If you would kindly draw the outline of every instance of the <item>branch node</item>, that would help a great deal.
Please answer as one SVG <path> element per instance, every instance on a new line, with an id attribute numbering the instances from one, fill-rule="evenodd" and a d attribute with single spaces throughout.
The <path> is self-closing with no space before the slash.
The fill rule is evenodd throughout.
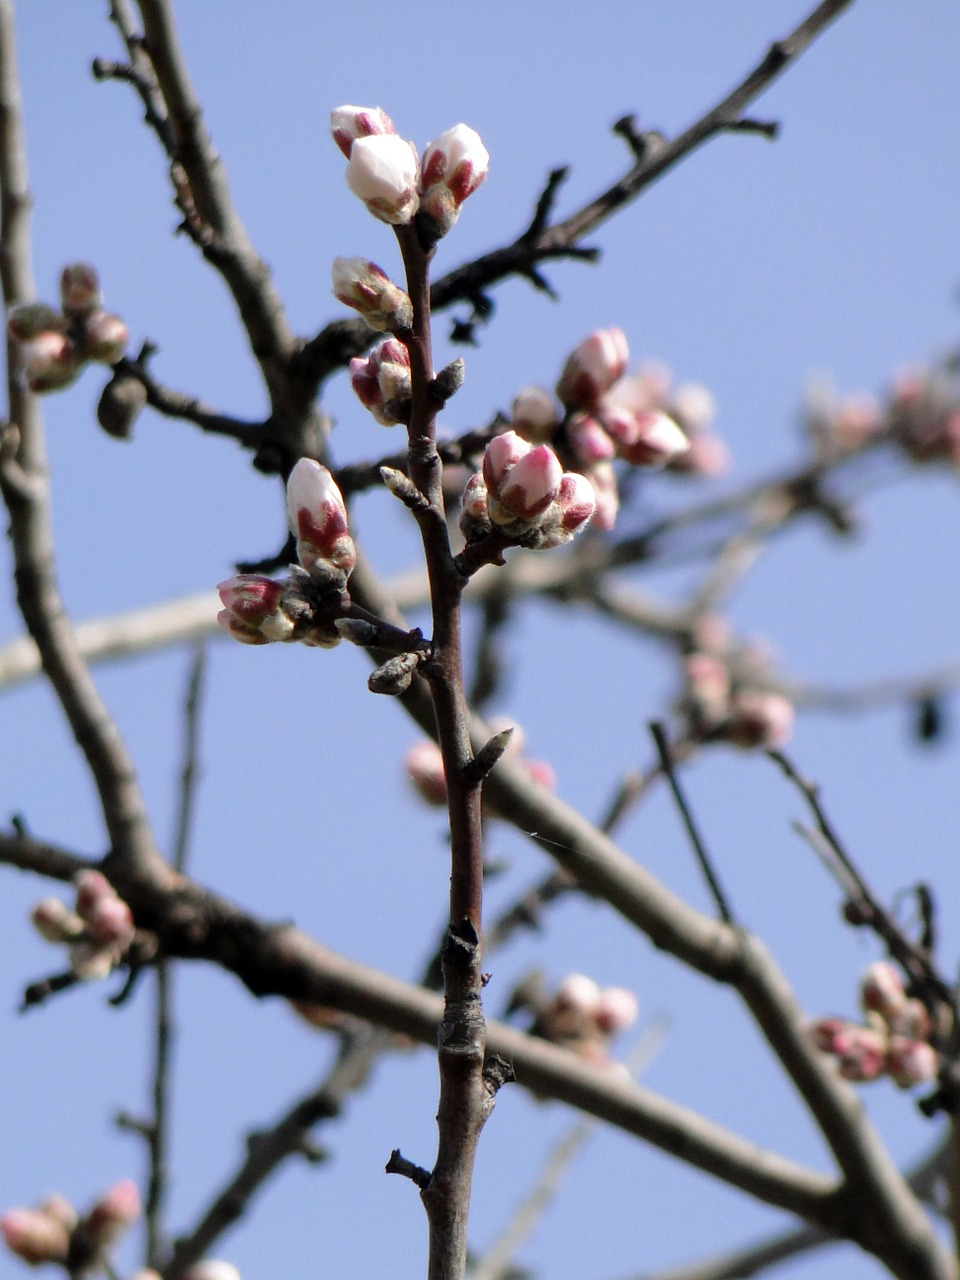
<path id="1" fill-rule="evenodd" d="M 487 777 L 506 751 L 514 733 L 514 726 L 509 726 L 489 739 L 462 771 L 465 781 L 470 784 L 479 784 Z"/>
<path id="2" fill-rule="evenodd" d="M 388 466 L 384 466 L 379 469 L 381 478 L 386 488 L 395 496 L 410 510 L 415 514 L 421 513 L 429 509 L 430 503 L 408 476 L 401 471 Z"/>
<path id="3" fill-rule="evenodd" d="M 397 696 L 407 692 L 420 665 L 426 658 L 426 654 L 413 652 L 400 654 L 389 659 L 371 673 L 367 682 L 368 688 L 371 692 L 388 696 Z"/>
<path id="4" fill-rule="evenodd" d="M 384 1171 L 389 1174 L 393 1173 L 407 1178 L 414 1182 L 422 1192 L 430 1185 L 431 1175 L 428 1171 L 402 1156 L 400 1149 L 394 1149 L 391 1153 Z"/>

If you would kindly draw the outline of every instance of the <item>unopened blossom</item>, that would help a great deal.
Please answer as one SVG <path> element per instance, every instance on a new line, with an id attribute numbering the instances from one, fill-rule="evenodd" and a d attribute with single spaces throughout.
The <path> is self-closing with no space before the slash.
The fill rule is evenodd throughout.
<path id="1" fill-rule="evenodd" d="M 528 441 L 535 444 L 548 443 L 552 438 L 558 422 L 557 406 L 553 396 L 543 387 L 531 385 L 521 389 L 514 399 L 511 409 L 511 426 L 514 431 Z"/>
<path id="2" fill-rule="evenodd" d="M 838 1060 L 840 1076 L 852 1082 L 869 1082 L 879 1077 L 886 1068 L 886 1039 L 879 1031 L 850 1023 L 837 1039 L 833 1052 Z"/>
<path id="3" fill-rule="evenodd" d="M 599 461 L 610 460 L 616 455 L 616 448 L 612 437 L 597 419 L 587 414 L 577 413 L 572 416 L 567 427 L 567 438 L 571 448 L 580 462 L 588 466 Z"/>
<path id="4" fill-rule="evenodd" d="M 83 326 L 82 352 L 83 358 L 110 365 L 116 364 L 124 355 L 129 339 L 129 332 L 126 324 L 120 317 L 102 310 L 97 310 L 86 316 Z"/>
<path id="5" fill-rule="evenodd" d="M 60 285 L 61 304 L 64 312 L 67 316 L 88 314 L 103 306 L 103 298 L 98 273 L 92 265 L 84 263 L 66 265 L 61 272 Z"/>
<path id="6" fill-rule="evenodd" d="M 683 703 L 695 726 L 706 727 L 716 725 L 726 718 L 729 706 L 730 678 L 726 664 L 714 655 L 695 651 L 684 659 L 685 686 Z"/>
<path id="7" fill-rule="evenodd" d="M 345 156 L 350 159 L 353 143 L 357 138 L 396 133 L 395 127 L 389 116 L 379 107 L 370 108 L 350 105 L 344 105 L 331 111 L 331 133 L 337 145 Z"/>
<path id="8" fill-rule="evenodd" d="M 68 943 L 76 940 L 83 932 L 85 927 L 84 922 L 79 915 L 58 898 L 50 896 L 36 904 L 31 911 L 31 919 L 36 929 L 45 940 L 55 943 Z"/>
<path id="9" fill-rule="evenodd" d="M 546 445 L 531 446 L 514 432 L 506 432 L 492 440 L 484 452 L 483 473 L 488 493 L 488 510 L 492 521 L 499 526 L 509 526 L 518 521 L 528 524 L 537 523 L 558 495 L 563 471 L 555 453 Z"/>
<path id="10" fill-rule="evenodd" d="M 489 155 L 478 134 L 470 127 L 461 123 L 446 131 L 426 148 L 422 159 L 420 214 L 430 220 L 433 236 L 438 239 L 448 232 L 457 219 L 463 202 L 476 190 L 486 177 L 489 164 Z"/>
<path id="11" fill-rule="evenodd" d="M 567 359 L 556 388 L 559 399 L 566 405 L 573 408 L 590 409 L 596 406 L 603 395 L 613 386 L 626 370 L 629 354 L 626 337 L 618 327 L 595 331 L 575 348 Z"/>
<path id="12" fill-rule="evenodd" d="M 532 1033 L 560 1044 L 591 1062 L 603 1064 L 609 1061 L 609 1042 L 613 1036 L 631 1024 L 637 1016 L 638 1004 L 634 993 L 619 987 L 601 988 L 594 980 L 583 974 L 575 973 L 567 976 L 550 999 L 538 998 Z"/>
<path id="13" fill-rule="evenodd" d="M 911 1039 L 925 1040 L 929 1038 L 933 1029 L 933 1024 L 929 1011 L 924 1003 L 916 998 L 907 998 L 899 1009 L 887 1019 L 892 1033 L 903 1035 Z"/>
<path id="14" fill-rule="evenodd" d="M 356 562 L 356 550 L 350 534 L 344 500 L 330 472 L 312 459 L 302 457 L 291 471 L 287 484 L 287 509 L 290 528 L 297 540 L 297 553 L 301 564 L 308 572 L 328 566 L 350 575 Z"/>
<path id="15" fill-rule="evenodd" d="M 887 962 L 877 961 L 866 968 L 861 977 L 860 986 L 861 1003 L 864 1009 L 878 1013 L 889 1022 L 899 1014 L 907 1000 L 902 977 L 896 968 Z"/>
<path id="16" fill-rule="evenodd" d="M 579 473 L 568 472 L 562 474 L 558 494 L 540 527 L 541 538 L 537 545 L 541 549 L 548 549 L 566 544 L 590 522 L 596 509 L 597 502 L 594 490 L 589 480 Z"/>
<path id="17" fill-rule="evenodd" d="M 674 456 L 665 464 L 669 471 L 682 474 L 712 478 L 725 474 L 730 468 L 731 462 L 730 453 L 725 443 L 718 435 L 708 432 L 688 436 L 689 449 Z"/>
<path id="18" fill-rule="evenodd" d="M 644 411 L 633 413 L 621 410 L 601 415 L 604 425 L 615 441 L 617 454 L 627 462 L 635 466 L 660 467 L 690 450 L 690 442 L 678 425 L 663 411 Z"/>
<path id="19" fill-rule="evenodd" d="M 751 690 L 744 690 L 734 694 L 731 700 L 727 732 L 728 739 L 736 745 L 744 748 L 767 747 L 776 747 L 787 741 L 792 730 L 794 711 L 792 704 L 784 697 L 775 693 Z"/>
<path id="20" fill-rule="evenodd" d="M 40 302 L 17 304 L 8 313 L 7 328 L 10 335 L 20 341 L 30 340 L 45 332 L 63 331 L 67 326 L 63 315 L 47 304 Z"/>
<path id="21" fill-rule="evenodd" d="M 218 1259 L 203 1259 L 183 1272 L 182 1280 L 240 1280 L 240 1273 L 234 1265 L 226 1261 Z"/>
<path id="22" fill-rule="evenodd" d="M 900 1088 L 906 1089 L 918 1084 L 929 1082 L 936 1078 L 939 1068 L 940 1058 L 936 1050 L 926 1041 L 913 1039 L 900 1035 L 893 1035 L 890 1040 L 885 1062 L 886 1072 Z"/>
<path id="23" fill-rule="evenodd" d="M 346 175 L 348 185 L 374 216 L 387 224 L 400 225 L 411 222 L 418 209 L 419 160 L 412 144 L 393 132 L 357 138 L 352 145 Z"/>
<path id="24" fill-rule="evenodd" d="M 381 425 L 390 426 L 405 421 L 409 415 L 412 380 L 409 352 L 404 344 L 395 338 L 387 338 L 378 343 L 367 356 L 353 358 L 350 362 L 351 385 L 361 402 Z"/>
<path id="25" fill-rule="evenodd" d="M 570 1009 L 593 1018 L 599 1008 L 601 995 L 599 985 L 585 974 L 573 973 L 566 976 L 557 988 L 554 998 L 554 1004 L 561 1009 Z"/>
<path id="26" fill-rule="evenodd" d="M 465 485 L 461 501 L 461 512 L 459 520 L 459 526 L 467 542 L 474 542 L 489 533 L 492 527 L 488 511 L 488 496 L 486 483 L 481 472 L 472 474 Z"/>
<path id="27" fill-rule="evenodd" d="M 0 1232 L 8 1249 L 17 1256 L 33 1266 L 49 1262 L 66 1263 L 70 1245 L 70 1230 L 54 1216 L 42 1209 L 14 1208 L 0 1215 Z"/>
<path id="28" fill-rule="evenodd" d="M 33 393 L 42 393 L 61 389 L 70 385 L 81 371 L 83 362 L 74 342 L 63 333 L 56 331 L 43 331 L 33 338 L 18 345 L 18 360 L 27 386 Z"/>
<path id="29" fill-rule="evenodd" d="M 393 332 L 411 328 L 413 317 L 412 304 L 408 294 L 393 283 L 381 268 L 366 259 L 336 257 L 332 267 L 333 291 L 338 300 L 356 310 L 373 330 L 385 332 Z"/>
<path id="30" fill-rule="evenodd" d="M 224 607 L 217 617 L 218 624 L 241 642 L 255 644 L 293 640 L 295 624 L 283 608 L 287 585 L 262 575 L 240 574 L 220 583 L 217 589 Z"/>
<path id="31" fill-rule="evenodd" d="M 636 1022 L 639 1010 L 638 1000 L 633 992 L 625 988 L 617 987 L 601 988 L 599 1002 L 594 1014 L 597 1025 L 602 1033 L 613 1036 Z"/>
<path id="32" fill-rule="evenodd" d="M 442 757 L 439 746 L 431 740 L 426 739 L 413 744 L 407 751 L 404 760 L 404 766 L 408 776 L 416 791 L 427 804 L 438 807 L 445 805 L 447 796 L 446 781 Z"/>
<path id="33" fill-rule="evenodd" d="M 101 1249 L 111 1244 L 139 1218 L 141 1211 L 140 1191 L 132 1180 L 127 1179 L 114 1184 L 96 1203 L 84 1221 L 85 1235 L 91 1246 Z"/>

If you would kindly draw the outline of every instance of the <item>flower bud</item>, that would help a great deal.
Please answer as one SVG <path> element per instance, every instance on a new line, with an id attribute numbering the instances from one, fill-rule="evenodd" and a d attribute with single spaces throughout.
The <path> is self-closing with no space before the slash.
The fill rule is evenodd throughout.
<path id="1" fill-rule="evenodd" d="M 141 380 L 133 375 L 115 372 L 102 391 L 97 408 L 97 417 L 100 425 L 107 434 L 117 439 L 131 439 L 135 422 L 147 402 L 147 392 Z"/>
<path id="2" fill-rule="evenodd" d="M 68 943 L 76 940 L 84 931 L 84 921 L 62 901 L 54 897 L 50 897 L 41 901 L 34 906 L 31 913 L 31 920 L 37 930 L 45 940 L 55 943 Z"/>
<path id="3" fill-rule="evenodd" d="M 345 156 L 350 159 L 353 143 L 356 139 L 376 135 L 395 134 L 396 130 L 390 117 L 379 107 L 367 108 L 350 105 L 345 105 L 331 111 L 331 131 L 334 141 Z"/>
<path id="4" fill-rule="evenodd" d="M 9 335 L 20 341 L 28 341 L 45 332 L 62 332 L 66 326 L 63 315 L 45 303 L 34 302 L 15 305 L 8 313 L 7 327 Z"/>
<path id="5" fill-rule="evenodd" d="M 593 408 L 608 389 L 621 377 L 626 368 L 629 354 L 625 336 L 619 327 L 595 331 L 572 351 L 566 362 L 557 386 L 557 395 L 564 404 L 574 408 Z"/>
<path id="6" fill-rule="evenodd" d="M 592 1018 L 596 1016 L 601 1000 L 601 992 L 597 982 L 583 974 L 574 973 L 567 976 L 558 987 L 554 997 L 554 1005 L 558 1008 L 575 1010 Z"/>
<path id="7" fill-rule="evenodd" d="M 219 584 L 217 589 L 224 608 L 218 616 L 218 623 L 237 638 L 243 640 L 242 632 L 254 633 L 259 639 L 245 641 L 251 643 L 292 640 L 296 624 L 282 608 L 288 584 L 257 574 L 239 574 Z"/>
<path id="8" fill-rule="evenodd" d="M 658 467 L 687 452 L 690 447 L 689 441 L 677 424 L 663 411 L 651 411 L 629 414 L 622 412 L 602 414 L 603 423 L 616 442 L 618 455 L 632 465 Z"/>
<path id="9" fill-rule="evenodd" d="M 522 388 L 514 399 L 511 410 L 511 428 L 524 439 L 535 444 L 550 442 L 558 423 L 556 404 L 551 394 L 541 386 L 532 385 Z"/>
<path id="10" fill-rule="evenodd" d="M 636 1020 L 639 1010 L 639 1005 L 635 994 L 626 988 L 613 987 L 601 989 L 599 1001 L 594 1016 L 597 1026 L 603 1034 L 612 1036 L 632 1025 Z"/>
<path id="11" fill-rule="evenodd" d="M 418 157 L 412 144 L 392 132 L 357 138 L 352 145 L 346 176 L 349 187 L 365 204 L 369 211 L 381 221 L 394 225 L 408 224 L 417 212 L 419 201 L 418 191 L 419 171 Z"/>
<path id="12" fill-rule="evenodd" d="M 129 338 L 129 331 L 123 320 L 119 317 L 101 310 L 96 310 L 87 316 L 84 324 L 81 350 L 84 358 L 109 365 L 115 364 L 124 356 Z"/>
<path id="13" fill-rule="evenodd" d="M 117 897 L 116 892 L 111 884 L 102 873 L 94 869 L 86 869 L 77 873 L 74 879 L 77 891 L 76 908 L 79 915 L 85 920 L 89 919 L 90 914 L 101 900 Z"/>
<path id="14" fill-rule="evenodd" d="M 889 963 L 879 961 L 870 965 L 861 976 L 860 989 L 861 1003 L 864 1010 L 878 1013 L 888 1022 L 897 1017 L 906 1002 L 906 997 L 903 981 L 898 971 Z"/>
<path id="15" fill-rule="evenodd" d="M 478 472 L 471 475 L 466 484 L 461 501 L 462 507 L 458 525 L 467 543 L 474 542 L 487 535 L 491 530 L 491 525 L 488 508 L 488 492 L 482 473 Z"/>
<path id="16" fill-rule="evenodd" d="M 533 524 L 558 497 L 563 476 L 562 468 L 554 452 L 545 444 L 533 448 L 512 466 L 496 492 L 497 507 L 491 505 L 490 514 L 495 523 L 508 523 L 512 517 Z"/>
<path id="17" fill-rule="evenodd" d="M 114 944 L 120 951 L 125 950 L 132 940 L 135 932 L 135 926 L 129 905 L 117 896 L 99 898 L 87 917 L 88 929 L 92 941 L 102 946 Z"/>
<path id="18" fill-rule="evenodd" d="M 82 359 L 73 342 L 61 332 L 45 331 L 30 340 L 19 344 L 18 357 L 28 389 L 37 394 L 66 388 L 75 380 L 82 367 Z"/>
<path id="19" fill-rule="evenodd" d="M 726 664 L 714 655 L 696 652 L 687 656 L 683 663 L 686 685 L 683 702 L 685 708 L 696 726 L 715 725 L 726 719 L 729 708 L 730 680 Z"/>
<path id="20" fill-rule="evenodd" d="M 37 1265 L 48 1262 L 65 1263 L 69 1252 L 71 1234 L 64 1224 L 43 1210 L 16 1207 L 0 1216 L 0 1231 L 9 1250 L 31 1265 Z"/>
<path id="21" fill-rule="evenodd" d="M 40 1210 L 54 1220 L 64 1226 L 67 1230 L 72 1232 L 79 1220 L 79 1215 L 70 1201 L 58 1193 L 53 1193 L 44 1199 L 39 1206 Z"/>
<path id="22" fill-rule="evenodd" d="M 409 352 L 402 342 L 394 338 L 386 338 L 376 345 L 367 357 L 354 357 L 350 362 L 351 384 L 359 399 L 381 425 L 390 426 L 404 421 L 408 416 L 412 387 Z"/>
<path id="23" fill-rule="evenodd" d="M 794 715 L 792 704 L 785 698 L 777 694 L 746 690 L 735 694 L 731 701 L 730 716 L 727 728 L 727 736 L 732 743 L 743 748 L 772 747 L 783 744 L 790 737 Z"/>
<path id="24" fill-rule="evenodd" d="M 325 564 L 341 570 L 349 576 L 356 562 L 356 552 L 349 530 L 346 508 L 340 491 L 329 471 L 312 459 L 301 458 L 291 472 L 287 484 L 287 507 L 290 527 L 297 540 L 297 553 L 301 563 L 308 572 Z"/>
<path id="25" fill-rule="evenodd" d="M 707 387 L 697 383 L 685 383 L 678 387 L 671 398 L 670 414 L 688 436 L 695 435 L 708 430 L 716 415 L 716 406 L 713 396 Z"/>
<path id="26" fill-rule="evenodd" d="M 576 413 L 570 420 L 567 432 L 569 444 L 579 461 L 587 466 L 600 461 L 610 460 L 615 456 L 616 450 L 612 438 L 597 419 L 582 413 Z"/>
<path id="27" fill-rule="evenodd" d="M 113 1243 L 140 1216 L 141 1206 L 139 1191 L 135 1183 L 128 1179 L 114 1184 L 93 1207 L 84 1222 L 86 1237 L 93 1248 L 101 1249 Z"/>
<path id="28" fill-rule="evenodd" d="M 939 1067 L 939 1054 L 929 1043 L 894 1034 L 891 1038 L 886 1059 L 886 1072 L 900 1088 L 906 1089 L 918 1084 L 928 1082 L 936 1078 Z"/>
<path id="29" fill-rule="evenodd" d="M 394 332 L 411 328 L 413 320 L 412 303 L 407 293 L 394 284 L 382 269 L 365 259 L 336 257 L 332 269 L 333 292 L 338 300 L 357 311 L 372 329 L 382 332 Z"/>
<path id="30" fill-rule="evenodd" d="M 68 316 L 87 314 L 102 306 L 103 300 L 98 273 L 92 265 L 84 263 L 67 265 L 62 269 L 60 284 L 61 302 L 64 313 Z"/>
<path id="31" fill-rule="evenodd" d="M 435 186 L 442 185 L 450 192 L 457 207 L 479 187 L 486 177 L 489 164 L 489 155 L 478 134 L 470 127 L 462 123 L 446 131 L 428 145 L 423 155 L 421 184 L 425 197 Z"/>
<path id="32" fill-rule="evenodd" d="M 869 1082 L 879 1077 L 886 1068 L 886 1042 L 883 1036 L 870 1028 L 849 1024 L 837 1038 L 833 1052 L 838 1056 L 840 1076 L 854 1082 Z"/>
<path id="33" fill-rule="evenodd" d="M 439 747 L 431 740 L 423 740 L 412 745 L 405 754 L 404 765 L 408 776 L 416 791 L 425 802 L 431 806 L 440 807 L 446 805 L 447 791 L 445 775 L 442 758 Z"/>
<path id="34" fill-rule="evenodd" d="M 593 516 L 597 505 L 593 488 L 586 476 L 569 472 L 562 475 L 556 502 L 541 527 L 545 537 L 539 545 L 540 549 L 548 549 L 565 544 L 585 528 Z"/>
<path id="35" fill-rule="evenodd" d="M 888 1019 L 891 1031 L 915 1040 L 925 1040 L 929 1038 L 933 1028 L 931 1016 L 927 1008 L 921 1000 L 914 998 L 905 999 L 901 1008 Z"/>

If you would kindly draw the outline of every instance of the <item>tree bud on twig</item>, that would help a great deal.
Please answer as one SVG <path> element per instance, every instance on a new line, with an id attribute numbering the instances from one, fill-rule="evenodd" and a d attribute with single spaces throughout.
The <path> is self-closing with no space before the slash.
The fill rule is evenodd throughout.
<path id="1" fill-rule="evenodd" d="M 366 357 L 354 357 L 350 362 L 350 378 L 353 389 L 361 402 L 381 425 L 390 426 L 403 422 L 408 417 L 412 385 L 409 353 L 403 343 L 394 338 L 387 338 L 378 343 Z"/>
<path id="2" fill-rule="evenodd" d="M 67 943 L 75 941 L 84 931 L 84 923 L 80 916 L 59 899 L 53 897 L 49 897 L 36 904 L 31 911 L 31 919 L 36 929 L 45 940 L 55 943 Z"/>
<path id="3" fill-rule="evenodd" d="M 525 439 L 534 444 L 548 443 L 552 440 L 558 421 L 556 404 L 551 394 L 543 387 L 532 385 L 523 388 L 514 399 L 511 409 L 511 428 Z"/>
<path id="4" fill-rule="evenodd" d="M 356 550 L 350 534 L 344 500 L 330 472 L 312 459 L 302 457 L 291 471 L 287 484 L 287 504 L 289 525 L 297 540 L 297 552 L 301 565 L 309 572 L 324 565 L 332 566 L 349 576 L 356 562 Z"/>
<path id="5" fill-rule="evenodd" d="M 74 343 L 64 333 L 45 330 L 29 341 L 20 343 L 18 349 L 19 364 L 27 386 L 33 393 L 42 393 L 62 389 L 70 385 L 75 380 L 82 368 L 82 359 Z"/>
<path id="6" fill-rule="evenodd" d="M 84 263 L 66 265 L 62 270 L 60 282 L 61 303 L 64 314 L 68 316 L 83 315 L 94 311 L 103 306 L 103 298 L 98 273 L 92 265 Z"/>
<path id="7" fill-rule="evenodd" d="M 114 1184 L 93 1207 L 82 1224 L 86 1239 L 93 1248 L 100 1250 L 110 1245 L 124 1233 L 129 1226 L 139 1218 L 141 1211 L 140 1195 L 136 1184 L 128 1179 Z"/>
<path id="8" fill-rule="evenodd" d="M 333 292 L 338 300 L 356 310 L 371 328 L 377 331 L 394 332 L 410 329 L 413 321 L 412 304 L 408 294 L 393 283 L 382 269 L 366 259 L 336 257 L 332 267 Z"/>
<path id="9" fill-rule="evenodd" d="M 83 358 L 110 365 L 117 363 L 124 355 L 129 338 L 129 332 L 125 323 L 119 316 L 97 309 L 85 317 L 81 349 Z"/>
<path id="10" fill-rule="evenodd" d="M 262 575 L 241 574 L 220 583 L 217 589 L 224 607 L 217 617 L 218 624 L 241 643 L 264 644 L 273 641 L 289 641 L 294 638 L 295 622 L 284 609 L 287 584 Z"/>
<path id="11" fill-rule="evenodd" d="M 345 105 L 331 111 L 331 132 L 334 140 L 346 158 L 350 159 L 353 143 L 358 138 L 386 134 L 395 134 L 396 130 L 390 117 L 379 107 L 369 108 Z"/>
<path id="12" fill-rule="evenodd" d="M 118 372 L 108 381 L 101 394 L 97 409 L 98 422 L 105 432 L 114 438 L 126 440 L 132 438 L 134 424 L 147 402 L 147 394 L 143 383 L 133 375 Z"/>
<path id="13" fill-rule="evenodd" d="M 629 356 L 626 338 L 620 328 L 613 328 L 595 331 L 578 345 L 568 357 L 557 386 L 557 395 L 564 404 L 574 408 L 590 409 L 625 372 Z"/>
<path id="14" fill-rule="evenodd" d="M 419 161 L 413 144 L 393 133 L 359 137 L 352 144 L 346 176 L 349 187 L 375 217 L 388 224 L 401 225 L 409 223 L 417 212 L 418 206 Z"/>
<path id="15" fill-rule="evenodd" d="M 69 1252 L 70 1232 L 64 1224 L 49 1213 L 41 1209 L 15 1208 L 0 1216 L 0 1231 L 9 1250 L 31 1265 L 37 1265 L 48 1262 L 65 1263 Z"/>
<path id="16" fill-rule="evenodd" d="M 414 653 L 403 653 L 389 659 L 371 673 L 367 682 L 370 692 L 391 696 L 397 696 L 405 692 L 410 686 L 421 661 L 421 655 Z"/>
<path id="17" fill-rule="evenodd" d="M 433 380 L 430 388 L 431 394 L 436 402 L 442 406 L 458 391 L 463 384 L 465 376 L 465 361 L 461 358 L 457 358 L 441 370 Z"/>
<path id="18" fill-rule="evenodd" d="M 66 324 L 64 316 L 45 303 L 33 302 L 14 306 L 8 314 L 7 327 L 9 334 L 21 342 L 30 340 L 45 332 L 61 332 L 65 330 Z"/>

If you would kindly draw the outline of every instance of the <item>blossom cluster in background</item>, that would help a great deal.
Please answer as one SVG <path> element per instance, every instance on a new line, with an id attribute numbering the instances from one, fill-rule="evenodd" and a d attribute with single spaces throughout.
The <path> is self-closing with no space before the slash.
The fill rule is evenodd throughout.
<path id="1" fill-rule="evenodd" d="M 861 1002 L 866 1021 L 859 1023 L 836 1017 L 822 1017 L 811 1024 L 810 1035 L 816 1048 L 835 1059 L 841 1076 L 855 1082 L 869 1082 L 885 1076 L 904 1089 L 934 1080 L 940 1067 L 940 1055 L 930 1042 L 934 1030 L 928 1010 L 921 1000 L 908 996 L 899 972 L 886 962 L 876 962 L 868 967 L 861 980 Z"/>
<path id="2" fill-rule="evenodd" d="M 36 904 L 31 914 L 32 922 L 40 934 L 48 941 L 69 946 L 69 968 L 79 978 L 86 980 L 105 978 L 120 962 L 134 938 L 135 927 L 131 910 L 100 872 L 91 869 L 80 872 L 76 878 L 76 901 L 74 910 L 56 897 L 49 897 Z"/>
<path id="3" fill-rule="evenodd" d="M 0 1231 L 9 1250 L 32 1266 L 52 1262 L 66 1266 L 69 1260 L 71 1274 L 79 1275 L 102 1269 L 108 1251 L 132 1223 L 139 1218 L 141 1210 L 140 1197 L 136 1184 L 127 1179 L 113 1185 L 94 1205 L 83 1219 L 64 1196 L 51 1195 L 36 1208 L 14 1208 L 0 1215 Z"/>
<path id="4" fill-rule="evenodd" d="M 410 782 L 421 799 L 431 806 L 440 807 L 446 805 L 447 791 L 443 762 L 439 747 L 432 739 L 423 739 L 413 744 L 406 752 L 404 766 Z M 531 779 L 551 790 L 555 789 L 556 781 L 554 770 L 548 762 L 529 758 L 524 755 L 526 740 L 523 730 L 507 717 L 493 716 L 487 725 L 495 734 L 511 728 L 512 734 L 503 757 L 515 760 Z"/>
<path id="5" fill-rule="evenodd" d="M 786 697 L 762 686 L 765 665 L 761 656 L 749 650 L 731 655 L 699 649 L 685 655 L 682 666 L 684 682 L 678 708 L 684 721 L 687 735 L 700 739 L 723 739 L 743 749 L 779 747 L 789 739 L 793 726 L 794 708 Z"/>
<path id="6" fill-rule="evenodd" d="M 610 1048 L 614 1038 L 636 1021 L 639 1009 L 637 998 L 631 990 L 619 987 L 600 987 L 592 978 L 580 973 L 571 973 L 551 993 L 545 992 L 541 975 L 534 974 L 517 988 L 512 997 L 510 1011 L 525 1010 L 534 1015 L 529 1032 L 564 1047 L 581 1057 L 598 1065 L 613 1065 Z"/>
<path id="7" fill-rule="evenodd" d="M 90 264 L 78 263 L 63 267 L 60 284 L 61 306 L 60 311 L 42 302 L 23 303 L 11 308 L 7 320 L 8 333 L 15 340 L 18 368 L 28 389 L 39 394 L 69 387 L 89 361 L 113 365 L 124 356 L 129 337 L 127 326 L 121 318 L 104 310 L 98 273 Z"/>

